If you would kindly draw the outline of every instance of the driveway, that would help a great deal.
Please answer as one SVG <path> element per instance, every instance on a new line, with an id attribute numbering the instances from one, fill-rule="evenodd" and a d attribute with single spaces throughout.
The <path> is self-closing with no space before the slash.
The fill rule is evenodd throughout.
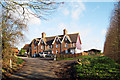
<path id="1" fill-rule="evenodd" d="M 56 79 L 55 80 L 61 77 L 58 76 L 58 73 L 62 70 L 64 70 L 64 67 L 63 66 L 67 65 L 69 63 L 73 63 L 74 61 L 75 60 L 67 61 L 54 61 L 50 59 L 32 58 L 22 57 L 20 57 L 26 61 L 25 67 L 24 65 L 23 69 L 19 70 L 19 71 L 11 75 L 10 78 L 13 80 L 13 79 L 17 80 L 15 79 L 24 80 L 33 80 L 37 79 L 46 80 L 52 80 Z M 63 72 L 62 74 L 64 74 Z"/>

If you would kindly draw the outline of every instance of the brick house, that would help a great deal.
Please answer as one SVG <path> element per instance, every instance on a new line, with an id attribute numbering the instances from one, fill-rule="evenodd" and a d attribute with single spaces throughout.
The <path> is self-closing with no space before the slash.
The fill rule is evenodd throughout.
<path id="1" fill-rule="evenodd" d="M 32 40 L 29 46 L 30 46 L 29 48 L 30 56 L 34 56 L 32 55 L 42 52 L 46 52 L 54 54 L 69 54 L 67 53 L 71 54 L 80 53 L 81 47 L 81 42 L 79 33 L 69 34 L 67 34 L 67 30 L 65 28 L 63 31 L 63 35 L 59 35 L 50 37 L 46 37 L 46 35 L 43 31 L 42 36 L 42 38 L 37 38 Z"/>

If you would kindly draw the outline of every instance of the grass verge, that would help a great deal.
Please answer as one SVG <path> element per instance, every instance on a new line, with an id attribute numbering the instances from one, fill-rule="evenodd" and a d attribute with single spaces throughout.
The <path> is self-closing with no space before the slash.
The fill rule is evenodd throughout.
<path id="1" fill-rule="evenodd" d="M 115 63 L 113 60 L 105 56 L 94 56 L 96 57 L 82 58 L 82 60 L 78 63 L 80 64 L 76 64 L 74 67 L 75 72 L 76 70 L 76 78 L 83 80 L 84 79 L 97 80 L 99 79 L 104 80 L 102 79 L 108 80 L 112 80 L 110 79 L 115 80 L 120 80 L 120 64 Z"/>
<path id="2" fill-rule="evenodd" d="M 82 56 L 71 58 L 58 59 L 57 58 L 58 62 L 60 60 L 70 60 L 78 59 L 82 58 L 80 59 L 86 58 L 95 57 L 91 55 L 85 55 L 87 56 Z"/>
<path id="3" fill-rule="evenodd" d="M 2 79 L 5 79 L 9 78 L 10 75 L 15 72 L 21 69 L 25 63 L 25 61 L 18 57 L 13 57 L 12 60 L 12 68 L 10 68 L 10 64 L 9 60 L 7 61 L 3 61 L 2 66 Z"/>

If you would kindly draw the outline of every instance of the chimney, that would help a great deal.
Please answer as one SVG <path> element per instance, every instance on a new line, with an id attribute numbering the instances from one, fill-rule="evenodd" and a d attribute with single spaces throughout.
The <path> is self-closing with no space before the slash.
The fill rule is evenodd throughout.
<path id="1" fill-rule="evenodd" d="M 42 34 L 42 38 L 45 38 L 46 37 L 46 33 L 44 31 Z"/>
<path id="2" fill-rule="evenodd" d="M 65 28 L 63 31 L 63 35 L 66 35 L 67 34 L 67 30 Z"/>

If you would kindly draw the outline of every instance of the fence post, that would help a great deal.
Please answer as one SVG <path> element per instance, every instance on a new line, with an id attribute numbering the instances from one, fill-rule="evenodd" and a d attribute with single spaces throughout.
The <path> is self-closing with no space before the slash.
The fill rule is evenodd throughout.
<path id="1" fill-rule="evenodd" d="M 12 68 L 12 61 L 10 57 L 10 68 Z"/>

